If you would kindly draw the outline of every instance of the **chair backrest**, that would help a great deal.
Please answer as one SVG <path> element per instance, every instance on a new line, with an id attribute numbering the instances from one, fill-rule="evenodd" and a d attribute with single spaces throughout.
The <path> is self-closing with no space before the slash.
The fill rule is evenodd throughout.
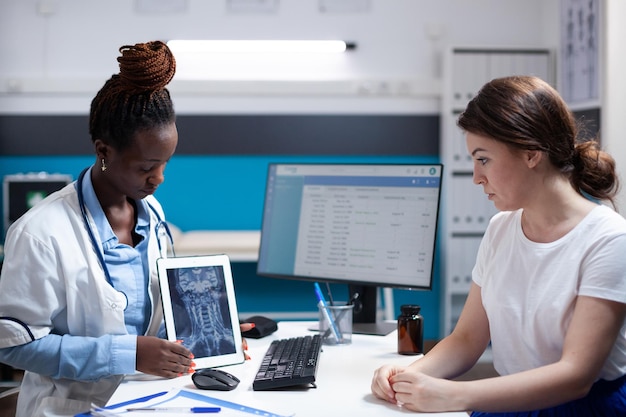
<path id="1" fill-rule="evenodd" d="M 18 385 L 17 387 L 13 387 L 0 392 L 0 417 L 15 417 L 17 404 L 17 399 L 19 392 L 20 387 Z"/>

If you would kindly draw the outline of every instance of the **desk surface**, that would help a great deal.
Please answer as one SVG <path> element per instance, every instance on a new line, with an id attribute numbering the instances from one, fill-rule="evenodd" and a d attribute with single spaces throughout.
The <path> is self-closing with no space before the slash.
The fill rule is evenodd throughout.
<path id="1" fill-rule="evenodd" d="M 129 376 L 119 387 L 109 402 L 113 404 L 173 388 L 182 388 L 217 398 L 287 415 L 295 413 L 296 417 L 321 416 L 357 415 L 361 417 L 406 414 L 407 411 L 378 399 L 371 394 L 370 387 L 371 379 L 375 369 L 385 363 L 398 363 L 409 364 L 416 358 L 412 356 L 404 356 L 396 354 L 397 342 L 395 331 L 386 336 L 374 336 L 354 334 L 351 345 L 339 346 L 324 346 L 320 355 L 316 379 L 317 387 L 304 390 L 270 391 L 252 391 L 252 383 L 263 356 L 271 340 L 307 334 L 312 322 L 280 322 L 277 332 L 260 340 L 248 339 L 249 353 L 252 359 L 242 364 L 222 368 L 242 380 L 240 384 L 235 390 L 226 392 L 197 390 L 194 386 L 189 375 L 170 380 L 146 376 Z M 468 417 L 466 412 L 453 413 L 419 414 L 440 417 Z"/>

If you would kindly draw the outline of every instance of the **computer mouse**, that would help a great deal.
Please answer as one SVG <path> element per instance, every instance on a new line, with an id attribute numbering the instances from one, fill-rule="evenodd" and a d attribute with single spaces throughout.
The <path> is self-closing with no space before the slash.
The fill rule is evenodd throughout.
<path id="1" fill-rule="evenodd" d="M 238 385 L 240 381 L 238 378 L 222 370 L 211 368 L 205 368 L 198 370 L 192 374 L 192 381 L 197 388 L 205 390 L 214 390 L 227 391 L 235 389 Z"/>

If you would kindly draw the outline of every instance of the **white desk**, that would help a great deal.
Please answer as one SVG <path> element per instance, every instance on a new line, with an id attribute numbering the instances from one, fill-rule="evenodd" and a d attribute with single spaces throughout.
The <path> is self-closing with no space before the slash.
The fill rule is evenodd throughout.
<path id="1" fill-rule="evenodd" d="M 347 416 L 374 417 L 406 414 L 408 411 L 374 397 L 370 390 L 371 379 L 375 369 L 385 363 L 411 363 L 416 357 L 396 354 L 397 338 L 395 331 L 386 336 L 353 335 L 352 344 L 343 346 L 324 346 L 319 358 L 316 380 L 318 387 L 304 390 L 270 391 L 252 391 L 252 383 L 263 356 L 271 340 L 307 334 L 312 322 L 280 322 L 277 332 L 262 339 L 248 339 L 250 359 L 242 364 L 222 368 L 242 380 L 235 390 L 228 392 L 196 390 L 189 375 L 170 380 L 144 376 L 129 376 L 119 387 L 109 402 L 113 404 L 173 388 L 182 388 L 194 390 L 199 393 L 252 407 L 284 414 L 295 413 L 296 417 Z M 467 417 L 467 413 L 458 412 L 454 413 L 420 414 L 435 417 Z"/>

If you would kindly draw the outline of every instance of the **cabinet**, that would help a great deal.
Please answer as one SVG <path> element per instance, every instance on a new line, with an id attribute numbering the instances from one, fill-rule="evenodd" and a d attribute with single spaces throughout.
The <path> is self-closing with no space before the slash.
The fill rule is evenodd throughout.
<path id="1" fill-rule="evenodd" d="M 553 52 L 549 49 L 497 48 L 450 48 L 444 56 L 441 126 L 441 159 L 444 164 L 444 176 L 442 192 L 442 241 L 443 269 L 442 332 L 444 336 L 452 331 L 462 310 L 472 280 L 471 273 L 480 242 L 489 220 L 496 212 L 495 207 L 485 196 L 479 186 L 473 184 L 473 161 L 467 152 L 464 135 L 456 125 L 456 120 L 467 104 L 475 95 L 483 84 L 494 78 L 510 75 L 536 75 L 555 86 L 555 61 Z"/>

